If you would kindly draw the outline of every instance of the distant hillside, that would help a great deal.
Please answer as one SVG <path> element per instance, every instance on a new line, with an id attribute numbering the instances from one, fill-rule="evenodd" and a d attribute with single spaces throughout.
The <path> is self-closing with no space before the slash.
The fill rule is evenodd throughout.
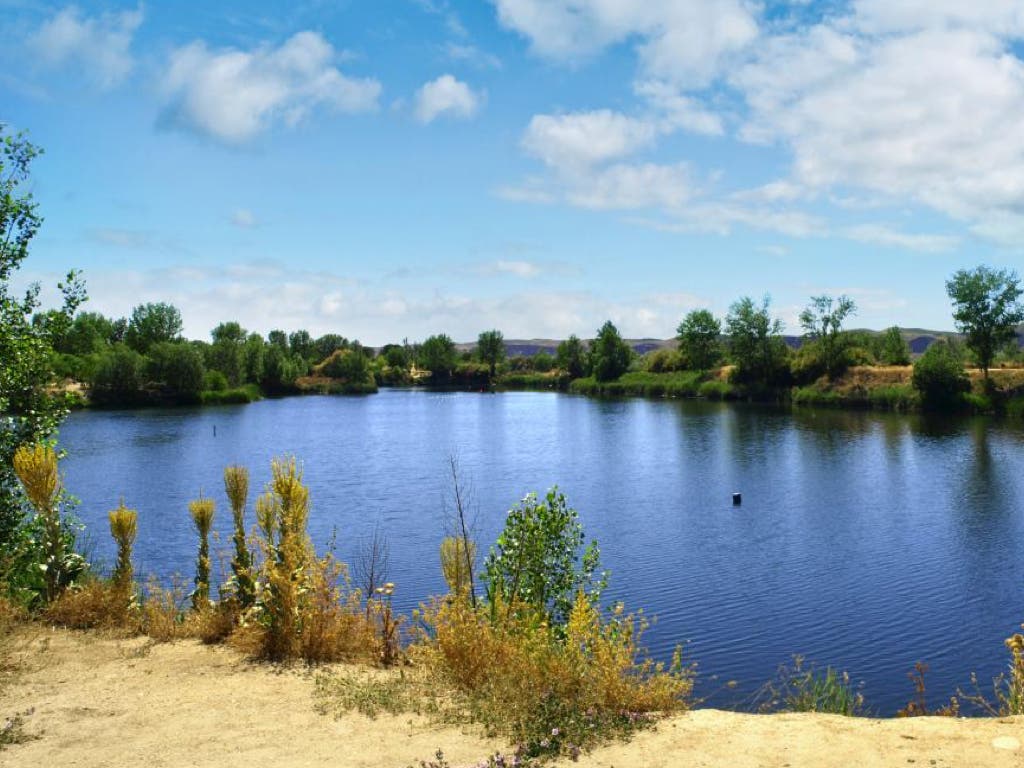
<path id="1" fill-rule="evenodd" d="M 914 355 L 922 354 L 936 339 L 951 338 L 963 341 L 962 335 L 952 331 L 940 331 L 918 328 L 901 328 L 901 333 Z M 505 339 L 506 352 L 510 357 L 531 356 L 543 351 L 554 356 L 561 339 Z M 626 339 L 627 343 L 640 355 L 658 349 L 673 349 L 677 347 L 676 339 L 639 338 L 641 339 Z M 798 335 L 783 335 L 784 342 L 792 349 L 798 349 L 802 344 L 803 338 Z M 476 347 L 476 342 L 463 342 L 456 345 L 459 352 L 473 351 Z M 1024 325 L 1017 327 L 1017 338 L 1018 346 L 1024 347 Z M 877 334 L 882 331 L 859 328 L 854 331 Z M 592 340 L 585 338 L 584 343 L 589 345 Z"/>

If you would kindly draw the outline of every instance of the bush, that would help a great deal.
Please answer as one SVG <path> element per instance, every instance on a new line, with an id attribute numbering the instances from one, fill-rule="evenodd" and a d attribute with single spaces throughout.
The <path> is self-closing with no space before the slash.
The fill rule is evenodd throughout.
<path id="1" fill-rule="evenodd" d="M 414 652 L 436 678 L 441 689 L 454 689 L 456 703 L 489 730 L 522 745 L 527 756 L 564 752 L 575 757 L 580 749 L 601 739 L 630 732 L 651 721 L 656 714 L 666 714 L 686 708 L 692 688 L 692 672 L 682 664 L 679 650 L 668 668 L 641 656 L 637 648 L 646 624 L 635 616 L 626 615 L 619 605 L 603 620 L 590 598 L 580 592 L 570 608 L 563 637 L 559 637 L 529 605 L 518 605 L 499 623 L 491 622 L 486 608 L 474 609 L 467 600 L 437 600 L 421 613 L 425 634 Z"/>
<path id="2" fill-rule="evenodd" d="M 146 398 L 142 390 L 145 362 L 142 356 L 123 344 L 117 344 L 101 357 L 97 365 L 95 374 L 91 384 L 91 395 L 94 401 L 103 405 L 126 405 L 142 403 Z"/>
<path id="3" fill-rule="evenodd" d="M 853 716 L 863 714 L 864 696 L 854 688 L 848 674 L 827 666 L 823 671 L 812 665 L 805 668 L 803 658 L 797 655 L 792 666 L 783 665 L 774 680 L 767 684 L 758 694 L 758 698 L 763 700 L 759 708 L 764 711 L 814 712 Z"/>
<path id="4" fill-rule="evenodd" d="M 970 382 L 964 370 L 962 358 L 958 351 L 945 341 L 935 341 L 914 365 L 912 383 L 920 395 L 922 408 L 930 411 L 963 407 L 965 393 L 970 391 Z"/>

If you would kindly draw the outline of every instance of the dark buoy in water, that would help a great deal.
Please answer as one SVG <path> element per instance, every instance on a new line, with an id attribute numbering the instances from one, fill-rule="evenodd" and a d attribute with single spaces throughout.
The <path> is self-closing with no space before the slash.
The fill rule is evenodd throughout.
<path id="1" fill-rule="evenodd" d="M 732 494 L 732 500 L 733 506 L 740 506 L 742 502 L 742 494 L 738 492 Z"/>

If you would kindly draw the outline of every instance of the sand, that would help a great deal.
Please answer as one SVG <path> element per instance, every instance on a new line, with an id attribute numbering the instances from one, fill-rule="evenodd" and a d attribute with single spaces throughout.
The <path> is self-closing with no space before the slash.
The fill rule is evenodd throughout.
<path id="1" fill-rule="evenodd" d="M 0 750 L 0 765 L 81 767 L 248 766 L 338 766 L 400 768 L 431 759 L 439 747 L 453 766 L 473 764 L 503 746 L 472 727 L 443 727 L 416 715 L 366 717 L 356 713 L 336 717 L 317 713 L 313 703 L 314 673 L 301 667 L 284 669 L 249 663 L 232 650 L 189 642 L 155 644 L 145 638 L 119 639 L 83 633 L 34 629 L 15 636 L 13 656 L 21 667 L 0 691 L 0 718 L 33 709 L 25 720 L 25 732 L 38 738 Z M 1024 766 L 1024 718 L 986 719 L 917 718 L 908 720 L 880 720 L 809 714 L 754 715 L 699 709 L 662 722 L 627 743 L 612 743 L 585 755 L 574 765 L 610 768 L 656 768 L 662 766 L 865 766 L 916 766 L 943 768 L 958 766 Z"/>

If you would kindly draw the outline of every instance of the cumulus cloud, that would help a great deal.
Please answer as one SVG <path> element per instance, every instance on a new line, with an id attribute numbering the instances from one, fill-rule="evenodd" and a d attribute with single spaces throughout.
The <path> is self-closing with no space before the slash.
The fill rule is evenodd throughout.
<path id="1" fill-rule="evenodd" d="M 94 17 L 86 16 L 75 6 L 68 6 L 42 24 L 29 40 L 29 47 L 43 65 L 53 68 L 68 65 L 80 66 L 102 89 L 118 85 L 130 74 L 134 65 L 131 47 L 135 33 L 143 21 L 143 12 L 141 6 L 135 10 L 106 13 Z"/>
<path id="2" fill-rule="evenodd" d="M 420 122 L 426 124 L 441 116 L 448 116 L 461 119 L 468 119 L 476 114 L 483 100 L 483 96 L 473 91 L 468 85 L 448 73 L 424 84 L 416 93 L 414 111 L 416 119 Z"/>
<path id="3" fill-rule="evenodd" d="M 543 56 L 559 59 L 570 59 L 591 54 L 606 46 L 637 39 L 638 54 L 647 75 L 689 86 L 705 85 L 712 81 L 732 55 L 741 51 L 758 36 L 758 26 L 754 4 L 738 0 L 647 0 L 643 3 L 632 0 L 495 0 L 501 23 L 528 38 L 534 51 Z"/>
<path id="4" fill-rule="evenodd" d="M 1024 123 L 1024 62 L 1012 53 L 1009 36 L 1024 33 L 1018 14 L 998 2 L 976 3 L 973 12 L 958 3 L 924 16 L 931 21 L 923 25 L 878 3 L 861 3 L 858 10 L 872 15 L 847 18 L 841 23 L 825 24 L 768 41 L 754 60 L 736 74 L 732 81 L 745 95 L 751 113 L 742 134 L 747 140 L 782 144 L 792 151 L 795 182 L 816 189 L 852 188 L 923 205 L 973 225 L 979 232 L 1004 232 L 1014 238 L 1024 234 L 1024 134 L 1009 128 Z"/>
<path id="5" fill-rule="evenodd" d="M 170 123 L 186 127 L 229 143 L 238 143 L 250 139 L 276 123 L 295 126 L 317 107 L 347 114 L 375 111 L 382 88 L 376 79 L 349 77 L 334 65 L 340 54 L 317 32 L 305 31 L 294 35 L 278 47 L 260 46 L 248 51 L 233 49 L 211 50 L 204 41 L 196 41 L 174 51 L 161 86 L 167 103 L 165 118 Z"/>
<path id="6" fill-rule="evenodd" d="M 634 153 L 657 151 L 660 139 L 677 131 L 721 137 L 730 129 L 740 141 L 783 149 L 790 161 L 787 175 L 751 190 L 718 192 L 711 199 L 694 194 L 695 158 L 659 156 L 658 177 L 679 187 L 681 167 L 689 169 L 689 195 L 646 194 L 645 205 L 680 208 L 683 228 L 708 213 L 707 227 L 727 229 L 733 223 L 768 224 L 777 231 L 808 232 L 811 217 L 799 211 L 811 202 L 832 207 L 832 214 L 854 199 L 869 207 L 911 206 L 939 212 L 984 237 L 1017 244 L 1024 235 L 1024 134 L 1014 128 L 1024 123 L 1024 8 L 1018 0 L 906 0 L 855 0 L 807 24 L 805 15 L 794 15 L 783 24 L 762 21 L 763 5 L 739 1 L 678 3 L 671 0 L 494 0 L 502 23 L 525 36 L 538 54 L 567 63 L 611 45 L 635 43 L 638 73 L 633 88 L 644 110 L 637 117 L 600 109 L 560 116 L 536 115 L 524 132 L 523 150 L 544 162 L 550 174 L 500 191 L 506 197 L 544 202 L 566 201 L 585 206 L 616 207 L 613 196 L 600 192 L 601 180 L 613 180 L 609 163 L 622 164 Z M 840 233 L 861 241 L 925 251 L 955 248 L 956 238 L 928 233 L 908 234 L 867 225 Z M 708 169 L 718 188 L 728 188 L 730 180 Z M 629 160 L 634 179 L 644 164 Z M 623 207 L 637 198 L 624 194 Z"/>

